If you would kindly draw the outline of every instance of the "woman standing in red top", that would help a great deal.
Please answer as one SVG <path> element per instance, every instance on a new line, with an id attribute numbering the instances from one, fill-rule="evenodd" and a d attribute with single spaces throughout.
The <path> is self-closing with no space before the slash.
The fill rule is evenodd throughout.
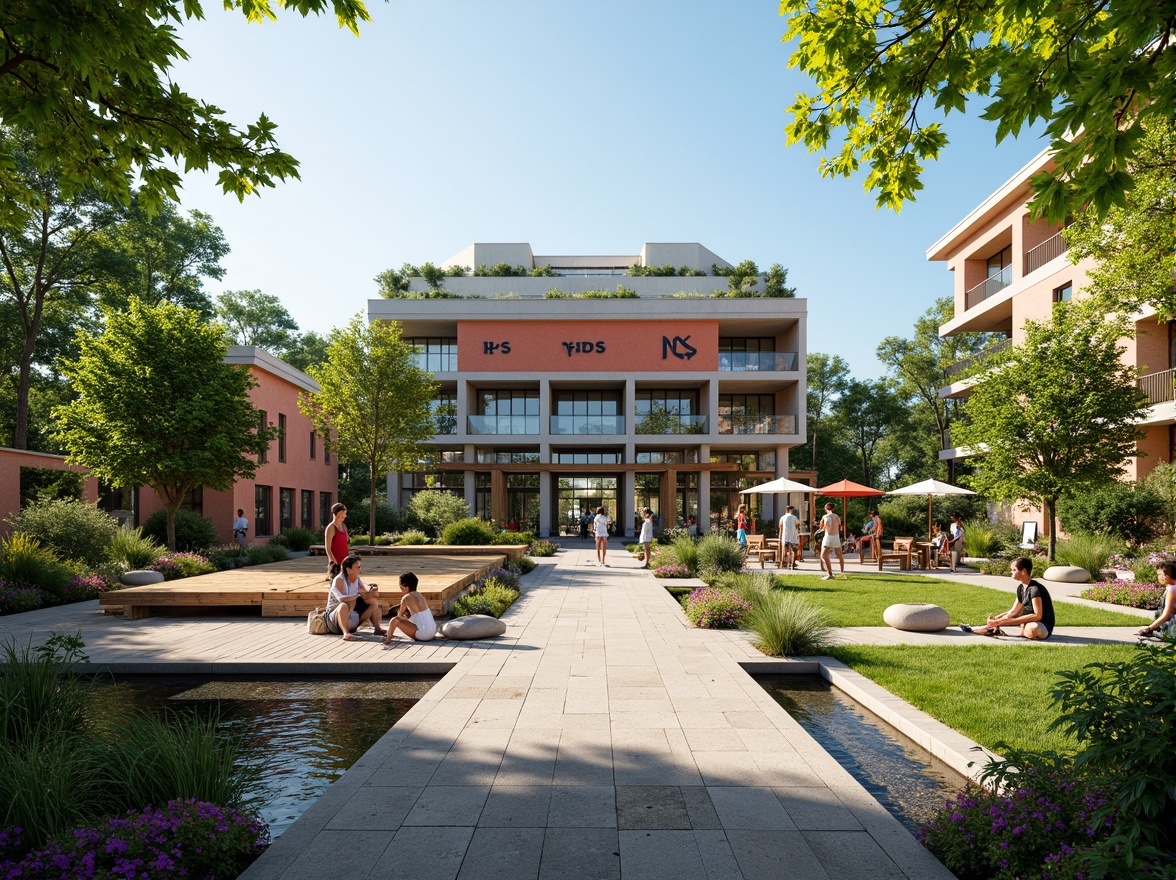
<path id="1" fill-rule="evenodd" d="M 334 519 L 325 527 L 324 540 L 324 545 L 329 564 L 328 581 L 340 573 L 342 561 L 348 556 L 348 533 L 344 524 L 348 509 L 341 503 L 336 503 L 330 508 Z"/>

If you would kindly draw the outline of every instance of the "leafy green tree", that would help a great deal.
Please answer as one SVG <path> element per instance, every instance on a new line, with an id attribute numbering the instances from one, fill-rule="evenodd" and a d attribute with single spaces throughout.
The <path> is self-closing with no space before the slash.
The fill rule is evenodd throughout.
<path id="1" fill-rule="evenodd" d="M 259 347 L 280 357 L 296 342 L 298 326 L 278 297 L 256 290 L 228 291 L 217 296 L 216 317 L 226 328 L 228 344 Z"/>
<path id="2" fill-rule="evenodd" d="M 30 390 L 39 347 L 43 348 L 45 327 L 69 328 L 90 307 L 93 284 L 110 268 L 110 255 L 100 244 L 100 233 L 117 223 L 120 213 L 91 189 L 68 197 L 63 191 L 58 173 L 39 169 L 32 156 L 33 144 L 30 135 L 0 128 L 0 164 L 7 163 L 9 171 L 0 171 L 0 184 L 9 179 L 18 180 L 23 190 L 36 196 L 36 210 L 20 213 L 21 223 L 0 224 L 0 306 L 6 327 L 4 334 L 8 356 L 6 363 L 16 375 L 15 418 L 11 443 L 16 449 L 28 448 Z"/>
<path id="3" fill-rule="evenodd" d="M 795 297 L 796 288 L 787 286 L 788 270 L 778 263 L 774 263 L 763 275 L 764 283 L 764 296 L 772 298 L 788 298 Z"/>
<path id="4" fill-rule="evenodd" d="M 228 122 L 221 109 L 184 93 L 171 76 L 175 63 L 186 58 L 178 34 L 183 21 L 204 17 L 199 0 L 155 0 L 149 3 L 124 3 L 111 0 L 66 4 L 35 0 L 7 0 L 0 15 L 0 122 L 26 128 L 34 134 L 37 170 L 58 174 L 63 197 L 70 199 L 96 189 L 117 202 L 130 203 L 132 178 L 141 181 L 140 202 L 149 213 L 159 210 L 165 199 L 175 200 L 182 179 L 175 165 L 186 170 L 219 170 L 218 181 L 224 191 L 240 198 L 298 174 L 296 160 L 278 148 L 274 135 L 275 125 L 264 115 L 243 130 Z M 241 9 L 251 22 L 275 19 L 274 6 L 291 9 L 304 16 L 333 9 L 339 24 L 358 34 L 358 23 L 371 20 L 361 0 L 224 0 L 226 9 Z M 21 227 L 38 203 L 37 190 L 10 162 L 0 162 L 0 225 Z"/>
<path id="5" fill-rule="evenodd" d="M 1176 199 L 1176 124 L 1170 119 L 1153 118 L 1148 124 L 1131 169 L 1133 184 L 1122 207 L 1113 207 L 1102 216 L 1093 211 L 1082 211 L 1063 233 L 1071 261 L 1090 258 L 1097 262 L 1088 272 L 1084 293 L 1100 299 L 1108 309 L 1130 312 L 1147 305 L 1153 306 L 1163 320 L 1176 319 L 1176 289 L 1172 283 L 1176 273 Z"/>
<path id="6" fill-rule="evenodd" d="M 149 486 L 159 494 L 167 511 L 167 545 L 175 550 L 175 517 L 186 494 L 199 486 L 224 491 L 239 477 L 251 478 L 256 473 L 257 461 L 277 432 L 259 428 L 259 415 L 247 393 L 255 383 L 246 369 L 224 363 L 226 348 L 221 327 L 203 322 L 197 312 L 165 302 L 152 307 L 132 297 L 125 312 L 105 311 L 105 329 L 99 334 L 79 333 L 79 356 L 62 367 L 79 398 L 55 410 L 58 437 L 67 450 L 69 461 L 87 467 L 92 474 L 116 487 Z"/>
<path id="7" fill-rule="evenodd" d="M 850 379 L 833 406 L 833 413 L 838 427 L 846 431 L 850 443 L 859 455 L 861 469 L 860 473 L 864 484 L 873 486 L 883 475 L 883 468 L 879 466 L 879 449 L 884 440 L 907 421 L 907 408 L 886 381 L 872 382 Z"/>
<path id="8" fill-rule="evenodd" d="M 964 406 L 970 421 L 958 423 L 953 430 L 955 444 L 983 454 L 970 481 L 972 487 L 989 496 L 1008 501 L 1028 500 L 1042 505 L 1048 522 L 1050 560 L 1055 556 L 1057 503 L 1061 499 L 1105 485 L 1122 473 L 1125 459 L 1136 454 L 1137 422 L 1147 408 L 1146 396 L 1135 386 L 1136 368 L 1123 364 L 1121 339 L 1131 333 L 1127 320 L 1108 315 L 1090 304 L 1058 303 L 1049 322 L 1026 321 L 1024 341 L 986 361 L 987 371 Z"/>
<path id="9" fill-rule="evenodd" d="M 378 286 L 379 295 L 384 298 L 401 298 L 407 295 L 412 278 L 420 275 L 416 267 L 408 263 L 404 263 L 400 269 L 388 269 L 377 275 L 374 279 Z"/>
<path id="10" fill-rule="evenodd" d="M 298 336 L 294 336 L 290 344 L 281 355 L 282 359 L 292 366 L 304 372 L 308 371 L 311 366 L 320 365 L 326 362 L 329 338 L 313 331 L 309 331 Z"/>
<path id="11" fill-rule="evenodd" d="M 505 262 L 500 262 L 495 264 L 483 264 L 476 267 L 472 275 L 478 277 L 522 277 L 532 275 L 531 271 L 522 265 L 514 266 Z"/>
<path id="12" fill-rule="evenodd" d="M 939 441 L 934 462 L 939 449 L 947 448 L 948 432 L 961 400 L 938 397 L 938 389 L 946 385 L 945 370 L 965 358 L 984 350 L 996 341 L 994 334 L 966 333 L 945 337 L 939 336 L 939 327 L 951 320 L 954 314 L 954 300 L 949 296 L 940 299 L 915 322 L 913 336 L 909 339 L 893 336 L 884 338 L 877 348 L 877 355 L 896 382 L 899 394 L 912 399 L 931 416 Z M 948 461 L 948 482 L 954 481 L 954 462 Z"/>
<path id="13" fill-rule="evenodd" d="M 1176 467 L 1168 462 L 1160 462 L 1147 476 L 1144 481 L 1147 488 L 1162 500 L 1164 507 L 1164 515 L 1167 531 L 1171 533 L 1176 533 Z"/>
<path id="14" fill-rule="evenodd" d="M 213 314 L 212 304 L 203 288 L 203 278 L 221 279 L 225 274 L 220 262 L 230 251 L 222 231 L 208 214 L 193 210 L 186 217 L 171 203 L 163 203 L 157 211 L 150 214 L 144 209 L 136 192 L 129 208 L 118 224 L 109 227 L 102 236 L 102 245 L 110 252 L 111 268 L 98 287 L 100 304 L 121 311 L 133 295 L 148 305 L 166 301 L 199 311 L 206 319 Z"/>
<path id="15" fill-rule="evenodd" d="M 1127 168 L 1142 155 L 1142 131 L 1148 120 L 1170 116 L 1176 104 L 1176 60 L 1171 49 L 1176 21 L 1169 5 L 1143 0 L 1109 3 L 1092 0 L 1045 6 L 1008 0 L 984 0 L 970 5 L 940 0 L 919 4 L 878 0 L 783 0 L 779 11 L 789 19 L 785 39 L 796 43 L 789 63 L 814 79 L 816 93 L 801 94 L 790 108 L 789 143 L 803 142 L 810 150 L 826 150 L 835 135 L 842 142 L 819 164 L 822 176 L 849 176 L 866 164 L 865 188 L 877 192 L 877 203 L 897 210 L 921 188 L 922 162 L 936 159 L 949 140 L 939 117 L 965 109 L 970 97 L 984 100 L 983 118 L 997 121 L 996 142 L 1041 122 L 1056 154 L 1056 168 L 1034 177 L 1035 209 L 1057 220 L 1087 203 L 1099 214 L 1122 200 L 1132 181 Z"/>
<path id="16" fill-rule="evenodd" d="M 416 469 L 426 450 L 421 443 L 432 435 L 431 403 L 438 389 L 430 374 L 416 367 L 412 350 L 401 341 L 401 326 L 395 322 L 378 321 L 368 326 L 358 314 L 344 328 L 333 330 L 326 364 L 309 367 L 309 374 L 321 385 L 318 394 L 300 396 L 300 407 L 326 437 L 333 431 L 340 458 L 364 462 L 369 469 L 371 511 L 370 534 L 374 534 L 377 481 L 390 471 L 410 471 Z"/>
<path id="17" fill-rule="evenodd" d="M 1069 532 L 1109 533 L 1139 545 L 1146 544 L 1156 536 L 1158 526 L 1165 523 L 1165 501 L 1146 484 L 1114 481 L 1106 485 L 1058 500 L 1058 515 L 1064 529 Z"/>
<path id="18" fill-rule="evenodd" d="M 838 396 L 845 391 L 849 378 L 849 366 L 841 356 L 821 353 L 808 353 L 806 362 L 807 374 L 807 422 L 811 452 L 812 468 L 816 474 L 818 467 L 818 436 L 825 420 L 832 412 L 833 405 Z M 821 485 L 818 479 L 814 478 L 816 485 Z"/>

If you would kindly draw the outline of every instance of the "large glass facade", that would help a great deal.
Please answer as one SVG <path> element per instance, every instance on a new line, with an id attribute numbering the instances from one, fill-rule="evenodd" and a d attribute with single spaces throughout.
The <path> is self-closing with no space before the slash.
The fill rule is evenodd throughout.
<path id="1" fill-rule="evenodd" d="M 707 432 L 707 418 L 699 414 L 699 396 L 697 390 L 683 389 L 641 390 L 636 391 L 635 406 L 636 423 L 635 434 L 699 434 Z"/>
<path id="2" fill-rule="evenodd" d="M 452 392 L 439 392 L 429 405 L 434 431 L 437 435 L 457 434 L 457 411 L 456 394 Z"/>
<path id="3" fill-rule="evenodd" d="M 798 356 L 796 352 L 777 352 L 775 337 L 719 338 L 719 371 L 793 371 L 797 370 Z"/>
<path id="4" fill-rule="evenodd" d="M 778 434 L 795 432 L 795 418 L 791 416 L 776 417 L 775 408 L 775 396 L 771 394 L 720 394 L 718 404 L 719 434 Z"/>
<path id="5" fill-rule="evenodd" d="M 539 434 L 539 396 L 537 390 L 485 390 L 478 392 L 477 415 L 469 417 L 469 430 L 471 434 L 484 435 L 488 434 L 523 435 Z"/>
<path id="6" fill-rule="evenodd" d="M 566 450 L 552 451 L 551 456 L 552 462 L 556 464 L 619 464 L 623 462 L 623 451 L 616 449 L 594 449 L 581 451 L 573 450 Z"/>
<path id="7" fill-rule="evenodd" d="M 618 512 L 617 502 L 618 478 L 609 476 L 560 476 L 558 482 L 556 521 L 561 535 L 579 535 L 581 531 L 581 514 L 586 511 L 593 513 L 603 506 L 613 522 L 609 534 L 617 533 L 616 517 Z M 622 524 L 619 531 L 625 531 Z"/>
<path id="8" fill-rule="evenodd" d="M 625 434 L 625 428 L 621 396 L 618 392 L 606 391 L 559 392 L 555 399 L 555 413 L 551 418 L 550 430 L 552 434 L 566 435 Z"/>

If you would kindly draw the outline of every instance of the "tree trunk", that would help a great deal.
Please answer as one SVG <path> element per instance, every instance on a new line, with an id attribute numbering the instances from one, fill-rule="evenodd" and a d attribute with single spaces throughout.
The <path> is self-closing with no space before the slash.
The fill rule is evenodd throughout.
<path id="1" fill-rule="evenodd" d="M 1049 532 L 1048 557 L 1049 562 L 1052 563 L 1056 560 L 1056 530 L 1055 499 L 1045 499 L 1045 509 Z"/>
<path id="2" fill-rule="evenodd" d="M 31 382 L 31 362 L 35 333 L 26 338 L 26 344 L 22 350 L 19 368 L 19 375 L 17 389 L 17 406 L 15 426 L 12 444 L 15 449 L 28 449 L 29 398 Z"/>
<path id="3" fill-rule="evenodd" d="M 176 542 L 175 525 L 177 512 L 181 505 L 183 500 L 183 494 L 179 493 L 174 501 L 168 499 L 166 509 L 167 513 L 166 532 L 166 541 L 167 547 L 172 553 L 176 552 Z"/>
<path id="4" fill-rule="evenodd" d="M 377 476 L 375 462 L 371 461 L 369 469 L 370 475 L 369 516 L 369 546 L 374 546 L 375 542 L 376 502 L 376 486 Z"/>

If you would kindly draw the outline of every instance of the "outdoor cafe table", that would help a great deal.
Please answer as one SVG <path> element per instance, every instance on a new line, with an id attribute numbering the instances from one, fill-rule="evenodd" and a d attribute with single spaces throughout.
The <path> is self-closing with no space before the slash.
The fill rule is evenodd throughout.
<path id="1" fill-rule="evenodd" d="M 930 569 L 931 550 L 934 545 L 930 542 L 916 541 L 913 545 L 914 550 L 917 555 L 919 567 L 924 570 Z"/>

